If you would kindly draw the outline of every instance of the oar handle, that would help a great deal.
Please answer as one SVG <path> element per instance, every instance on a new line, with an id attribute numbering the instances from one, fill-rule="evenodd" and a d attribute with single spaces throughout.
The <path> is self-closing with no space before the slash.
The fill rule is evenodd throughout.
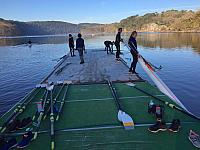
<path id="1" fill-rule="evenodd" d="M 121 106 L 119 102 L 119 99 L 117 95 L 116 91 L 113 87 L 111 81 L 108 80 L 108 85 L 110 89 L 114 99 L 115 99 L 116 104 L 118 108 L 118 110 L 122 110 Z"/>

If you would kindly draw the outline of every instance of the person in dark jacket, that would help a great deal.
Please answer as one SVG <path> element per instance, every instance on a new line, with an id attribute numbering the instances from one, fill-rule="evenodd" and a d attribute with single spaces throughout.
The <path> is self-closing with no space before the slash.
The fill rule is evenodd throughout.
<path id="1" fill-rule="evenodd" d="M 114 42 L 110 41 L 104 41 L 105 49 L 107 51 L 107 55 L 109 50 L 111 54 L 112 52 L 113 54 L 113 46 Z"/>
<path id="2" fill-rule="evenodd" d="M 120 42 L 123 42 L 123 39 L 121 38 L 122 28 L 119 28 L 118 31 L 117 36 L 116 34 L 115 45 L 117 50 L 116 55 L 116 60 L 118 60 L 119 62 L 120 58 L 119 60 L 120 50 Z"/>
<path id="3" fill-rule="evenodd" d="M 133 60 L 131 64 L 131 66 L 129 70 L 130 73 L 137 74 L 135 70 L 136 69 L 136 65 L 138 61 L 138 57 L 137 44 L 136 38 L 137 36 L 137 32 L 135 31 L 133 31 L 129 39 L 128 44 L 131 49 L 130 51 L 132 55 Z"/>
<path id="4" fill-rule="evenodd" d="M 74 53 L 74 40 L 72 35 L 70 33 L 69 36 L 69 45 L 71 56 L 71 57 L 75 56 Z"/>
<path id="5" fill-rule="evenodd" d="M 83 64 L 84 62 L 83 51 L 85 51 L 85 48 L 84 39 L 83 39 L 81 34 L 79 32 L 78 37 L 76 41 L 76 49 L 78 50 L 80 58 L 80 62 L 81 60 L 80 64 Z"/>

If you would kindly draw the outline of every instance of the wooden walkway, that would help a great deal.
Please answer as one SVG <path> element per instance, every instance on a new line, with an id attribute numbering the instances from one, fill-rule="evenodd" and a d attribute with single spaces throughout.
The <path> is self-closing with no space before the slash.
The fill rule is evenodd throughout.
<path id="1" fill-rule="evenodd" d="M 61 81 L 65 80 L 72 81 L 72 83 L 98 83 L 107 81 L 109 79 L 110 81 L 117 82 L 138 81 L 140 80 L 140 77 L 134 74 L 129 74 L 128 69 L 126 65 L 120 61 L 116 61 L 115 59 L 115 55 L 111 54 L 107 54 L 106 51 L 98 49 L 89 49 L 86 54 L 84 54 L 85 63 L 80 65 L 80 61 L 79 56 L 77 50 L 75 53 L 76 57 L 72 57 L 68 56 L 59 67 L 44 81 L 52 82 Z"/>

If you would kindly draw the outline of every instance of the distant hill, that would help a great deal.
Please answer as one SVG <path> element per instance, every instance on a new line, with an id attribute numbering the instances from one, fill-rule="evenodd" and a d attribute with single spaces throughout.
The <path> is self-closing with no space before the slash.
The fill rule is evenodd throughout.
<path id="1" fill-rule="evenodd" d="M 15 36 L 24 35 L 22 36 L 31 35 L 48 35 L 61 34 L 65 34 L 70 32 L 74 33 L 75 32 L 79 32 L 80 30 L 80 29 L 77 24 L 67 23 L 68 22 L 52 21 L 41 21 L 25 22 L 21 22 L 9 20 L 0 19 L 0 36 Z"/>
<path id="2" fill-rule="evenodd" d="M 129 32 L 135 30 L 139 31 L 154 32 L 200 32 L 200 11 L 195 12 L 193 11 L 180 10 L 182 11 L 174 10 L 169 10 L 164 12 L 158 13 L 157 12 L 153 13 L 148 13 L 142 16 L 137 15 L 131 16 L 127 18 L 122 20 L 118 23 L 106 24 L 88 23 L 74 24 L 66 22 L 56 21 L 44 21 L 22 22 L 9 20 L 5 20 L 0 18 L 0 36 L 9 36 L 30 35 L 52 35 L 59 34 L 74 33 L 81 32 L 84 34 L 107 33 L 111 32 L 115 32 L 118 27 L 123 27 L 125 32 Z"/>
<path id="3" fill-rule="evenodd" d="M 184 31 L 193 32 L 200 31 L 200 11 L 194 12 L 195 11 L 191 11 L 181 10 L 182 11 L 174 10 L 170 10 L 160 13 L 149 13 L 142 16 L 139 16 L 137 15 L 129 17 L 120 21 L 120 23 L 116 24 L 116 27 L 122 27 L 127 31 L 137 30 L 142 31 Z"/>

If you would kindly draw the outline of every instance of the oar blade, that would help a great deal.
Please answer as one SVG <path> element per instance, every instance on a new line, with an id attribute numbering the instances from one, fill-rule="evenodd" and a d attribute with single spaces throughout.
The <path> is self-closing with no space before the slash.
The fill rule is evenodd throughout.
<path id="1" fill-rule="evenodd" d="M 129 115 L 124 112 L 120 110 L 118 113 L 118 119 L 122 121 L 120 122 L 122 122 L 125 129 L 126 130 L 134 129 L 134 124 L 133 119 L 129 116 L 131 115 Z"/>
<path id="2" fill-rule="evenodd" d="M 54 87 L 54 85 L 49 85 L 51 86 L 47 86 L 46 88 L 48 91 L 52 91 Z"/>

